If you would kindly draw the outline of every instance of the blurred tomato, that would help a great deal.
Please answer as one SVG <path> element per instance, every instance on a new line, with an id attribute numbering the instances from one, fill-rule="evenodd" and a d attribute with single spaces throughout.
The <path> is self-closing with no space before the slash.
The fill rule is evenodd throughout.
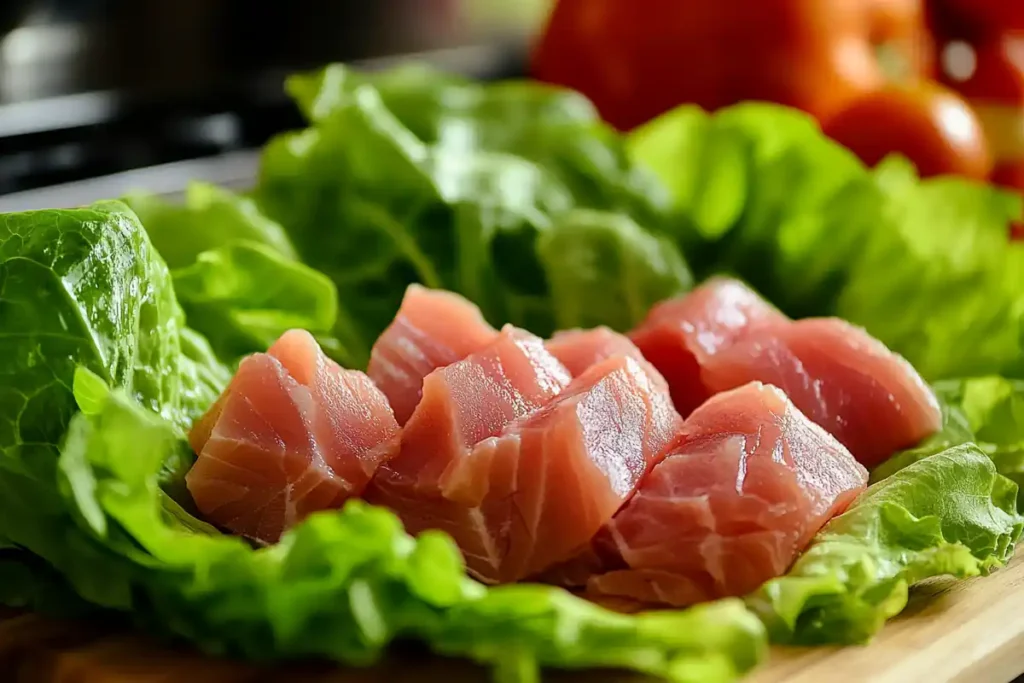
<path id="1" fill-rule="evenodd" d="M 943 80 L 964 97 L 975 110 L 986 133 L 993 158 L 998 162 L 1024 159 L 1024 36 L 1017 34 L 1004 34 L 989 37 L 971 45 L 961 42 L 950 43 L 945 50 Z"/>
<path id="2" fill-rule="evenodd" d="M 936 84 L 920 83 L 907 86 L 889 86 L 860 98 L 826 122 L 823 127 L 826 134 L 851 149 L 867 164 L 873 166 L 890 153 L 900 153 L 914 162 L 922 176 L 957 174 L 977 179 L 987 178 L 993 166 L 980 122 L 966 102 L 956 94 Z"/>
<path id="3" fill-rule="evenodd" d="M 829 116 L 853 99 L 880 86 L 886 79 L 878 58 L 876 41 L 900 35 L 903 46 L 893 50 L 913 62 L 912 47 L 917 38 L 907 38 L 901 25 L 923 25 L 919 0 L 588 0 L 558 0 L 533 55 L 532 72 L 538 79 L 574 88 L 591 97 L 607 121 L 626 130 L 680 104 L 693 102 L 711 110 L 746 100 L 767 100 L 799 108 L 819 117 Z"/>

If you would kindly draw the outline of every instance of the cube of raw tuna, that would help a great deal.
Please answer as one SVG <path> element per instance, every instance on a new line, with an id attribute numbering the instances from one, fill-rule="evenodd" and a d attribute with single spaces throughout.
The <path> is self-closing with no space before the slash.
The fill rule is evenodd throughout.
<path id="1" fill-rule="evenodd" d="M 645 356 L 668 380 L 677 409 L 685 415 L 713 394 L 757 380 L 781 388 L 802 412 L 837 438 L 866 466 L 873 467 L 899 450 L 912 446 L 941 428 L 941 413 L 933 392 L 910 365 L 863 330 L 838 319 L 789 320 L 738 281 L 715 278 L 684 297 L 659 304 L 632 337 Z"/>
<path id="2" fill-rule="evenodd" d="M 754 590 L 765 581 L 784 573 L 821 527 L 835 515 L 843 511 L 866 486 L 867 472 L 840 443 L 801 413 L 779 389 L 756 382 L 712 397 L 688 418 L 662 461 L 646 476 L 634 496 L 597 536 L 591 549 L 576 562 L 590 571 L 585 590 L 594 595 L 629 599 L 644 603 L 682 606 L 726 596 L 741 596 Z"/>
<path id="3" fill-rule="evenodd" d="M 435 369 L 449 365 L 466 357 L 494 340 L 499 333 L 486 322 L 477 306 L 455 293 L 430 289 L 414 284 L 409 286 L 395 319 L 373 346 L 367 372 L 388 398 L 399 424 L 404 425 L 412 414 L 421 397 L 423 378 Z"/>
<path id="4" fill-rule="evenodd" d="M 788 323 L 789 319 L 740 281 L 716 276 L 688 294 L 661 302 L 653 307 L 641 325 L 629 335 L 646 359 L 667 379 L 676 409 L 685 417 L 705 401 L 713 393 L 706 387 L 701 375 L 702 368 L 708 359 L 754 330 L 775 329 Z"/>
<path id="5" fill-rule="evenodd" d="M 312 512 L 339 507 L 349 498 L 360 495 L 381 462 L 395 453 L 393 440 L 399 429 L 385 397 L 365 373 L 343 369 L 324 355 L 311 334 L 296 329 L 285 334 L 266 352 L 244 358 L 224 394 L 192 430 L 189 441 L 199 457 L 185 479 L 195 503 L 206 519 L 233 532 L 268 542 L 278 541 L 281 533 Z"/>

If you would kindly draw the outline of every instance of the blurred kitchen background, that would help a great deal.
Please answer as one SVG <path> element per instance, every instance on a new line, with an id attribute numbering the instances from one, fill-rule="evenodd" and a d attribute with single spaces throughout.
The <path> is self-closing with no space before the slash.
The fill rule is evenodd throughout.
<path id="1" fill-rule="evenodd" d="M 237 175 L 250 173 L 244 151 L 258 147 L 275 132 L 299 126 L 298 114 L 281 89 L 284 75 L 339 60 L 386 64 L 389 59 L 417 52 L 445 67 L 480 76 L 508 76 L 523 73 L 529 38 L 546 13 L 546 0 L 294 0 L 284 3 L 255 0 L 0 0 L 0 195 L 185 160 L 233 158 Z M 143 183 L 157 186 L 182 182 L 175 173 L 164 171 Z M 182 168 L 180 172 L 203 176 L 196 168 Z M 232 172 L 221 163 L 215 175 Z"/>
<path id="2" fill-rule="evenodd" d="M 527 75 L 570 88 L 589 96 L 607 122 L 625 131 L 683 102 L 713 110 L 744 100 L 765 100 L 801 109 L 817 119 L 825 133 L 872 165 L 894 151 L 911 159 L 923 176 L 954 174 L 1024 192 L 1024 0 L 561 0 L 544 36 L 539 35 L 554 0 L 127 0 L 0 0 L 0 211 L 78 204 L 140 188 L 173 195 L 194 178 L 241 189 L 253 180 L 259 147 L 274 134 L 302 125 L 283 89 L 285 75 L 338 60 L 366 68 L 385 67 L 411 57 L 475 77 L 494 78 Z"/>

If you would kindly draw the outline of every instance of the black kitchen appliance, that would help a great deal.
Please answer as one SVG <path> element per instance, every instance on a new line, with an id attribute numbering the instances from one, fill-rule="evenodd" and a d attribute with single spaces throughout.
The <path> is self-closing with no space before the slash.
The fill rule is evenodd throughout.
<path id="1" fill-rule="evenodd" d="M 0 195 L 181 161 L 206 158 L 258 147 L 273 134 L 302 123 L 281 89 L 285 74 L 335 61 L 359 62 L 371 68 L 411 57 L 434 61 L 444 67 L 484 77 L 512 76 L 521 72 L 529 28 L 537 18 L 530 13 L 493 13 L 507 3 L 491 0 L 293 0 L 285 3 L 251 0 L 3 0 L 0 4 Z M 233 155 L 235 174 L 251 155 Z"/>

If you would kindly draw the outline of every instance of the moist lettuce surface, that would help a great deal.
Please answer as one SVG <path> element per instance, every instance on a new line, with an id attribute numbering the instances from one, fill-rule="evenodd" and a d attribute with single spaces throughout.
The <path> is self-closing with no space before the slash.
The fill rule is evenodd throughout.
<path id="1" fill-rule="evenodd" d="M 898 158 L 872 171 L 822 136 L 810 118 L 778 106 L 744 105 L 712 114 L 683 106 L 625 137 L 606 127 L 580 95 L 526 81 L 484 85 L 417 66 L 369 74 L 335 65 L 287 82 L 309 126 L 274 138 L 264 150 L 257 185 L 246 197 L 196 182 L 180 206 L 142 192 L 85 208 L 0 215 L 0 598 L 6 604 L 66 614 L 97 610 L 121 614 L 212 651 L 254 658 L 326 658 L 352 665 L 371 665 L 397 640 L 419 640 L 439 654 L 468 657 L 491 667 L 500 681 L 535 681 L 544 667 L 629 669 L 675 681 L 731 682 L 757 664 L 768 642 L 863 643 L 904 607 L 910 585 L 930 576 L 974 577 L 1006 564 L 1022 531 L 1015 482 L 1024 477 L 1023 367 L 1024 247 L 1008 242 L 1008 221 L 1020 215 L 1020 201 L 990 188 L 950 179 L 922 181 Z M 875 469 L 871 487 L 823 529 L 790 571 L 749 596 L 680 610 L 622 616 L 554 588 L 535 584 L 486 588 L 466 577 L 457 550 L 443 533 L 409 537 L 391 513 L 358 502 L 313 516 L 272 547 L 256 549 L 201 522 L 181 481 L 194 457 L 183 437 L 224 386 L 235 363 L 293 326 L 312 330 L 332 358 L 359 368 L 411 282 L 452 289 L 474 300 L 493 324 L 512 322 L 544 335 L 558 328 L 601 325 L 628 330 L 655 304 L 720 271 L 742 277 L 792 316 L 839 315 L 859 324 L 907 357 L 934 386 L 945 411 L 942 431 Z"/>

